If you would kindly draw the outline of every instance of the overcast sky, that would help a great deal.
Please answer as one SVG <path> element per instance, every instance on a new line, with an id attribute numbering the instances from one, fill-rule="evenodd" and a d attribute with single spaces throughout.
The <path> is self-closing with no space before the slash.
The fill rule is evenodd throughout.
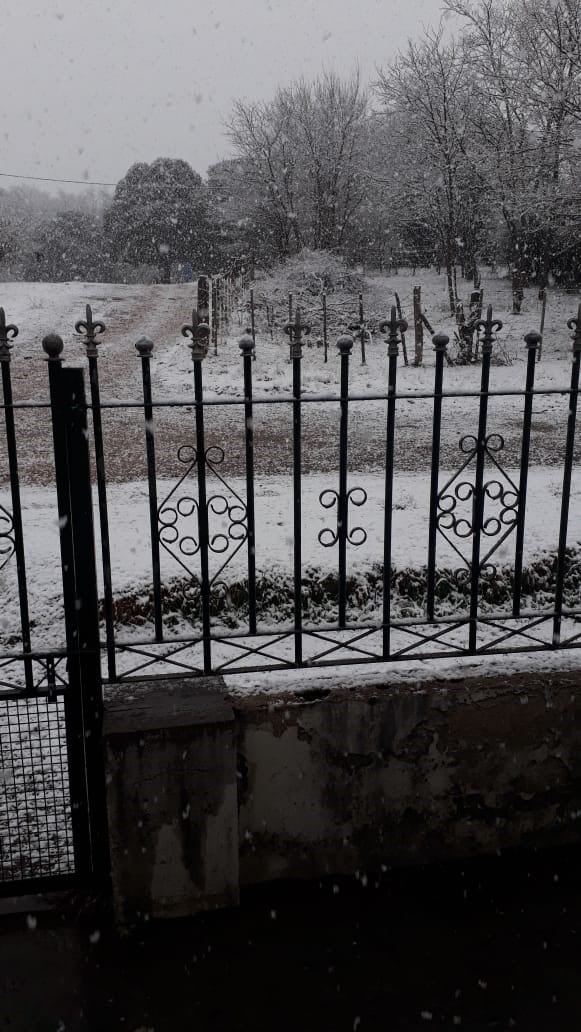
<path id="1" fill-rule="evenodd" d="M 222 128 L 234 98 L 270 100 L 277 86 L 303 76 L 312 79 L 323 67 L 348 76 L 358 61 L 364 82 L 374 79 L 376 65 L 385 65 L 392 55 L 425 26 L 438 24 L 442 0 L 300 0 L 212 0 L 207 4 L 191 0 L 5 0 L 0 23 L 0 141 L 0 172 L 116 182 L 134 161 L 151 161 L 160 156 L 184 157 L 200 173 L 229 152 Z M 18 180 L 1 178 L 0 185 L 11 186 Z"/>

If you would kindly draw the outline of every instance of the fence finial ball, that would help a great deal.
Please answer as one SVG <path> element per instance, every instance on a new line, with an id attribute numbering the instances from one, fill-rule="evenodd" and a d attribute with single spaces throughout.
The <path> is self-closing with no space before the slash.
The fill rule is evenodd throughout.
<path id="1" fill-rule="evenodd" d="M 542 340 L 542 337 L 540 333 L 536 331 L 530 331 L 525 335 L 524 340 L 527 348 L 532 349 L 537 349 Z"/>
<path id="2" fill-rule="evenodd" d="M 343 334 L 338 337 L 336 345 L 339 352 L 347 355 L 351 354 L 354 343 L 354 337 L 349 334 Z"/>
<path id="3" fill-rule="evenodd" d="M 135 347 L 138 352 L 140 357 L 144 358 L 152 355 L 154 346 L 153 341 L 145 336 L 143 336 L 135 343 Z"/>
<path id="4" fill-rule="evenodd" d="M 240 338 L 238 342 L 239 347 L 243 355 L 249 354 L 253 351 L 254 343 L 250 328 L 247 328 L 244 334 Z"/>
<path id="5" fill-rule="evenodd" d="M 63 340 L 57 333 L 52 333 L 45 336 L 42 341 L 42 347 L 48 357 L 49 361 L 59 360 L 63 350 L 64 345 Z"/>
<path id="6" fill-rule="evenodd" d="M 443 333 L 435 333 L 432 339 L 434 350 L 439 351 L 445 351 L 448 345 L 449 341 L 449 336 Z"/>

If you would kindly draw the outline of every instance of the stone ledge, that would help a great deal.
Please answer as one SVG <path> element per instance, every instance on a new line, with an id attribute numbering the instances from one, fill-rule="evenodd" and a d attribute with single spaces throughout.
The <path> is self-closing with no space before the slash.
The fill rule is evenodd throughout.
<path id="1" fill-rule="evenodd" d="M 166 729 L 185 726 L 209 724 L 214 725 L 232 722 L 234 718 L 232 708 L 225 699 L 226 690 L 223 679 L 219 677 L 188 679 L 171 677 L 152 680 L 126 682 L 107 687 L 104 723 L 104 735 L 108 737 L 141 731 Z"/>

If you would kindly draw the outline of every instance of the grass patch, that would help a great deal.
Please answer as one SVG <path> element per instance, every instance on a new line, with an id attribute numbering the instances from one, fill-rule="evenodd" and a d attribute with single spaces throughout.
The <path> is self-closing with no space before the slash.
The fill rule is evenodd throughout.
<path id="1" fill-rule="evenodd" d="M 292 576 L 285 571 L 275 570 L 257 577 L 256 590 L 258 618 L 264 622 L 277 624 L 292 623 L 294 611 L 294 588 Z M 336 622 L 339 591 L 338 576 L 334 573 L 325 573 L 313 567 L 304 569 L 302 580 L 303 618 L 312 624 Z M 391 577 L 392 614 L 395 618 L 421 617 L 425 611 L 427 596 L 427 566 L 417 568 L 392 569 Z M 347 577 L 347 603 L 351 621 L 375 619 L 382 603 L 383 569 L 379 563 Z M 193 625 L 201 623 L 201 594 L 199 578 L 176 578 L 161 587 L 162 612 L 167 625 L 184 621 Z M 554 600 L 557 563 L 557 553 L 546 553 L 523 570 L 521 584 L 522 608 L 550 608 Z M 248 621 L 248 581 L 241 580 L 229 583 L 218 581 L 211 587 L 210 602 L 211 615 L 226 626 L 235 628 Z M 469 571 L 442 568 L 437 571 L 436 594 L 438 615 L 452 615 L 467 610 L 470 592 Z M 480 580 L 481 611 L 496 611 L 511 605 L 514 589 L 514 572 L 509 566 L 483 571 Z M 119 625 L 139 626 L 153 622 L 154 612 L 153 589 L 127 591 L 114 600 L 114 620 Z M 564 605 L 573 607 L 578 603 L 581 590 L 581 550 L 568 548 L 564 596 Z"/>

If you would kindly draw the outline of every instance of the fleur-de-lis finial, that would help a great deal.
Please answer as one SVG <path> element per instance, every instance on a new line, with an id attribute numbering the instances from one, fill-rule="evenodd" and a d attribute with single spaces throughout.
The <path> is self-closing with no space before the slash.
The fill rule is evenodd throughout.
<path id="1" fill-rule="evenodd" d="M 301 322 L 301 309 L 297 307 L 294 321 L 287 322 L 284 326 L 284 332 L 290 337 L 290 355 L 291 359 L 302 357 L 302 333 L 309 334 L 311 329 L 310 325 Z"/>
<path id="2" fill-rule="evenodd" d="M 80 334 L 84 334 L 84 343 L 86 347 L 86 352 L 88 357 L 97 357 L 98 352 L 97 345 L 99 342 L 96 338 L 98 335 L 105 332 L 106 328 L 105 324 L 101 320 L 93 321 L 91 305 L 86 304 L 86 317 L 85 321 L 80 320 L 75 323 L 75 331 Z"/>
<path id="3" fill-rule="evenodd" d="M 399 345 L 401 341 L 401 333 L 405 333 L 408 327 L 408 322 L 404 319 L 398 319 L 395 305 L 392 305 L 389 320 L 384 320 L 378 325 L 381 333 L 387 332 L 388 357 L 398 356 L 399 350 Z"/>
<path id="4" fill-rule="evenodd" d="M 501 320 L 493 319 L 492 314 L 492 307 L 490 304 L 487 308 L 486 318 L 477 321 L 475 325 L 477 330 L 482 330 L 481 345 L 482 352 L 490 354 L 494 343 L 496 339 L 495 333 L 502 329 L 503 324 Z"/>
<path id="5" fill-rule="evenodd" d="M 10 362 L 10 352 L 12 348 L 12 342 L 18 335 L 19 331 L 17 326 L 13 324 L 7 324 L 5 314 L 4 308 L 0 306 L 0 361 L 6 362 Z"/>
<path id="6" fill-rule="evenodd" d="M 577 316 L 568 320 L 567 324 L 568 328 L 573 330 L 572 341 L 572 349 L 574 353 L 581 352 L 581 302 L 578 308 Z"/>
<path id="7" fill-rule="evenodd" d="M 210 332 L 210 328 L 208 324 L 200 320 L 198 313 L 194 308 L 192 315 L 192 323 L 184 325 L 181 332 L 184 337 L 190 337 L 192 341 L 187 344 L 191 351 L 193 362 L 204 360 L 208 351 L 208 341 Z"/>

